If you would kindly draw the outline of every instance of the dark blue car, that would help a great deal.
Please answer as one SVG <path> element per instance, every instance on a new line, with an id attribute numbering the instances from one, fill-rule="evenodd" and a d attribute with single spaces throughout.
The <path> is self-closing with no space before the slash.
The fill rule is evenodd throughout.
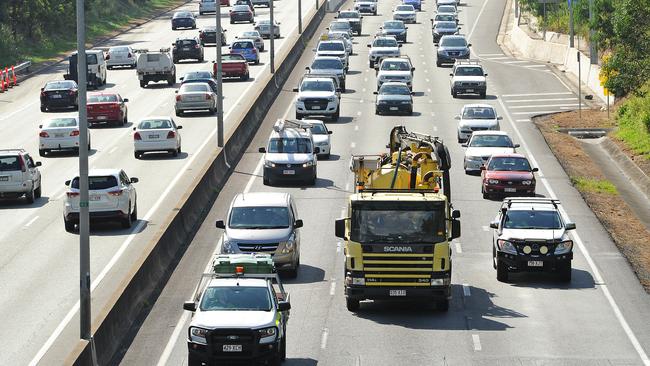
<path id="1" fill-rule="evenodd" d="M 182 12 L 175 12 L 171 20 L 172 24 L 172 30 L 176 30 L 178 28 L 187 28 L 196 29 L 196 20 L 194 16 L 191 12 L 182 11 Z"/>
<path id="2" fill-rule="evenodd" d="M 421 0 L 403 0 L 403 4 L 406 5 L 411 5 L 413 6 L 415 10 L 419 11 L 423 10 L 421 8 Z"/>
<path id="3" fill-rule="evenodd" d="M 241 55 L 245 58 L 247 62 L 252 62 L 255 64 L 259 64 L 259 52 L 255 46 L 254 41 L 246 39 L 244 40 L 238 40 L 232 43 L 232 44 L 229 48 L 232 53 Z"/>

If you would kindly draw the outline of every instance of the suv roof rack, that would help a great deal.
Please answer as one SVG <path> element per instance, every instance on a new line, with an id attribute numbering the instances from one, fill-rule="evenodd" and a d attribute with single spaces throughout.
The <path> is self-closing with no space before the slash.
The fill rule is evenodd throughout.
<path id="1" fill-rule="evenodd" d="M 470 59 L 464 60 L 456 59 L 454 65 L 475 65 L 482 66 L 480 60 L 476 59 Z"/>
<path id="2" fill-rule="evenodd" d="M 280 132 L 285 129 L 288 128 L 302 129 L 306 131 L 311 131 L 312 124 L 300 120 L 286 119 L 278 119 L 273 126 L 273 130 L 276 132 Z"/>
<path id="3" fill-rule="evenodd" d="M 163 47 L 158 50 L 140 49 L 133 49 L 134 53 L 143 53 L 156 52 L 163 53 L 167 53 L 172 49 L 169 47 Z"/>
<path id="4" fill-rule="evenodd" d="M 552 204 L 556 209 L 560 201 L 559 199 L 539 197 L 506 197 L 503 202 L 509 207 L 514 203 L 542 204 Z"/>
<path id="5" fill-rule="evenodd" d="M 25 152 L 25 149 L 21 148 L 7 148 L 5 149 L 0 149 L 0 152 L 14 152 L 16 151 L 21 152 Z"/>

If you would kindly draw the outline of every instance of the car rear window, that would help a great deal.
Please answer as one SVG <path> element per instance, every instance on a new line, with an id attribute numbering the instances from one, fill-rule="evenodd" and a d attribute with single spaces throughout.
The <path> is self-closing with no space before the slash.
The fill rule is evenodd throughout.
<path id="1" fill-rule="evenodd" d="M 208 85 L 202 84 L 198 84 L 195 83 L 191 84 L 183 84 L 181 88 L 181 93 L 184 92 L 207 92 L 210 90 Z"/>
<path id="2" fill-rule="evenodd" d="M 111 175 L 107 176 L 89 176 L 89 190 L 103 190 L 115 187 L 119 184 L 118 183 L 116 177 Z M 71 188 L 79 189 L 79 178 L 75 177 L 71 184 Z"/>
<path id="3" fill-rule="evenodd" d="M 118 102 L 118 99 L 116 95 L 89 95 L 87 99 L 88 103 L 113 103 Z"/>
<path id="4" fill-rule="evenodd" d="M 147 62 L 158 62 L 160 59 L 160 54 L 147 54 L 146 56 Z"/>
<path id="5" fill-rule="evenodd" d="M 174 14 L 173 18 L 191 18 L 192 16 L 192 14 L 188 12 L 178 12 Z"/>
<path id="6" fill-rule="evenodd" d="M 20 166 L 19 157 L 17 156 L 4 156 L 0 157 L 0 171 L 13 171 L 20 170 Z"/>
<path id="7" fill-rule="evenodd" d="M 224 55 L 222 56 L 222 60 L 227 61 L 245 61 L 245 59 L 242 55 L 236 54 L 230 54 L 228 55 Z"/>
<path id="8" fill-rule="evenodd" d="M 487 107 L 467 107 L 463 113 L 462 118 L 467 119 L 496 119 L 496 114 L 494 109 Z"/>
<path id="9" fill-rule="evenodd" d="M 172 127 L 170 121 L 168 120 L 161 119 L 158 119 L 154 120 L 142 120 L 138 126 L 138 129 L 144 130 L 149 129 L 168 129 Z"/>
<path id="10" fill-rule="evenodd" d="M 45 123 L 44 127 L 53 128 L 71 127 L 75 127 L 78 125 L 77 122 L 76 118 L 69 117 L 67 118 L 58 118 L 52 119 Z"/>
<path id="11" fill-rule="evenodd" d="M 241 41 L 239 42 L 233 42 L 232 47 L 234 49 L 246 49 L 253 48 L 254 46 L 252 42 L 247 42 Z"/>
<path id="12" fill-rule="evenodd" d="M 123 53 L 125 52 L 129 52 L 129 48 L 125 46 L 121 46 L 117 47 L 113 47 L 109 49 L 109 52 L 119 52 Z"/>
<path id="13" fill-rule="evenodd" d="M 237 5 L 232 8 L 232 11 L 239 12 L 248 12 L 250 9 L 248 5 Z"/>
<path id="14" fill-rule="evenodd" d="M 70 81 L 58 81 L 54 82 L 49 82 L 46 84 L 44 89 L 47 90 L 68 89 L 76 88 L 76 84 L 74 82 Z"/>
<path id="15" fill-rule="evenodd" d="M 206 71 L 207 72 L 193 72 L 189 73 L 184 76 L 183 81 L 193 80 L 200 79 L 208 79 L 212 78 L 212 77 L 211 73 Z"/>
<path id="16" fill-rule="evenodd" d="M 180 47 L 187 46 L 193 46 L 197 44 L 196 40 L 190 39 L 188 40 L 177 40 L 176 44 Z"/>

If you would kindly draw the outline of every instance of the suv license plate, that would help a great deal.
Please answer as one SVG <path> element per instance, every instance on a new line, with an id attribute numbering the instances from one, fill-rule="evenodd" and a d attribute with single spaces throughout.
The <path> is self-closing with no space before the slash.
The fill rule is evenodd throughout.
<path id="1" fill-rule="evenodd" d="M 98 195 L 91 195 L 90 197 L 89 195 L 89 200 L 92 201 L 98 201 L 102 198 Z"/>
<path id="2" fill-rule="evenodd" d="M 58 94 L 55 94 L 51 96 L 53 99 L 61 99 L 62 97 L 62 96 Z"/>
<path id="3" fill-rule="evenodd" d="M 223 345 L 223 352 L 242 352 L 242 345 Z"/>
<path id="4" fill-rule="evenodd" d="M 390 107 L 388 108 L 392 111 L 397 111 L 398 109 L 398 107 Z"/>
<path id="5" fill-rule="evenodd" d="M 504 192 L 516 192 L 516 188 L 504 188 Z"/>
<path id="6" fill-rule="evenodd" d="M 319 106 L 312 106 L 311 109 L 314 110 L 319 110 L 322 108 Z"/>
<path id="7" fill-rule="evenodd" d="M 528 261 L 528 266 L 531 267 L 543 267 L 543 261 Z"/>
<path id="8" fill-rule="evenodd" d="M 283 170 L 283 174 L 286 175 L 293 175 L 295 174 L 295 170 Z"/>
<path id="9" fill-rule="evenodd" d="M 406 290 L 389 290 L 389 296 L 394 297 L 402 297 L 406 296 Z"/>

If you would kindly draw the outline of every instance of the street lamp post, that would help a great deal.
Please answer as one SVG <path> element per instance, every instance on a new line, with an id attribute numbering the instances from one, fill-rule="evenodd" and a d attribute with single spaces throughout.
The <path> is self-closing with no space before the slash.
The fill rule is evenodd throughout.
<path id="1" fill-rule="evenodd" d="M 569 46 L 570 48 L 574 48 L 574 22 L 573 9 L 572 0 L 568 0 L 569 10 Z"/>
<path id="2" fill-rule="evenodd" d="M 303 0 L 297 0 L 298 4 L 298 33 L 301 34 L 302 34 L 302 16 L 301 1 Z"/>
<path id="3" fill-rule="evenodd" d="M 590 48 L 590 63 L 594 65 L 598 65 L 598 49 L 597 44 L 595 38 L 594 19 L 595 15 L 594 6 L 594 0 L 589 0 L 589 10 L 590 32 L 589 40 Z"/>
<path id="4" fill-rule="evenodd" d="M 274 16 L 274 0 L 270 0 L 270 30 L 269 34 L 270 42 L 270 71 L 272 74 L 275 73 L 275 63 L 274 65 L 275 57 L 275 46 L 274 41 L 275 37 Z"/>
<path id="5" fill-rule="evenodd" d="M 223 112 L 223 103 L 222 80 L 222 32 L 223 34 L 221 23 L 221 0 L 216 0 L 216 30 L 215 34 L 216 38 L 216 58 L 215 62 L 216 66 L 215 75 L 217 83 L 217 147 L 224 147 L 223 120 L 224 115 Z"/>

